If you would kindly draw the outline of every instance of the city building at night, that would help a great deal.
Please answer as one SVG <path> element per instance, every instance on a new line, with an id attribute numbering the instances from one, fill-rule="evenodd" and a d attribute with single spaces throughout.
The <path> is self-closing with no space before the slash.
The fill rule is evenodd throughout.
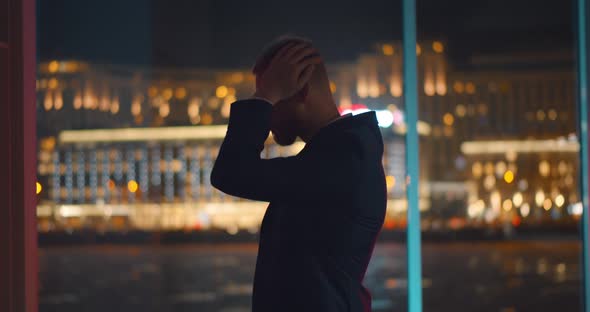
<path id="1" fill-rule="evenodd" d="M 254 78 L 248 69 L 203 70 L 197 69 L 147 69 L 88 63 L 72 60 L 56 60 L 40 64 L 37 85 L 38 134 L 38 218 L 40 231 L 87 228 L 99 230 L 198 230 L 221 229 L 233 234 L 241 230 L 256 232 L 267 204 L 247 201 L 224 194 L 210 186 L 209 176 L 217 151 L 225 133 L 231 103 L 254 93 Z M 419 63 L 419 120 L 421 178 L 420 185 L 420 208 L 423 213 L 423 230 L 451 229 L 575 221 L 582 211 L 577 187 L 579 146 L 575 134 L 574 76 L 563 63 L 568 61 L 567 56 L 541 57 L 543 63 L 528 59 L 473 59 L 473 68 L 455 68 L 449 63 L 444 42 L 427 40 L 416 47 Z M 405 131 L 401 47 L 398 42 L 377 43 L 373 52 L 361 54 L 354 62 L 328 65 L 332 91 L 342 113 L 376 110 L 385 143 L 384 160 L 389 198 L 385 229 L 404 228 L 406 212 L 405 189 Z M 270 135 L 262 157 L 294 155 L 304 146 L 302 141 L 288 147 L 277 146 Z"/>

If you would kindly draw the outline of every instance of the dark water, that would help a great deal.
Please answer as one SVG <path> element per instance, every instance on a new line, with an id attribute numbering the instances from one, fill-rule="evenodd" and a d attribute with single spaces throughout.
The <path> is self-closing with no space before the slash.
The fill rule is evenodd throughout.
<path id="1" fill-rule="evenodd" d="M 134 312 L 139 311 L 220 311 L 228 312 L 249 311 L 252 280 L 257 246 L 253 244 L 220 245 L 150 246 L 53 247 L 40 249 L 40 311 Z M 580 244 L 574 241 L 528 241 L 524 242 L 479 243 L 456 243 L 428 244 L 423 247 L 423 267 L 424 311 L 499 311 L 503 312 L 526 311 L 580 311 L 581 274 L 580 267 Z M 406 246 L 395 243 L 384 243 L 377 246 L 364 283 L 373 294 L 373 311 L 407 311 Z"/>

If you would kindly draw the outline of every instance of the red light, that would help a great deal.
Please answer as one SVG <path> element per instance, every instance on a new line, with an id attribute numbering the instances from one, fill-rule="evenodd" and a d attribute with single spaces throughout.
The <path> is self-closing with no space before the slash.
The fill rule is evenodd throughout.
<path id="1" fill-rule="evenodd" d="M 368 108 L 367 106 L 363 104 L 358 103 L 356 104 L 351 104 L 351 106 L 346 108 L 339 107 L 338 109 L 340 114 L 343 115 L 349 113 L 353 113 L 360 110 L 367 110 Z"/>
<path id="2" fill-rule="evenodd" d="M 514 216 L 512 220 L 512 224 L 514 227 L 518 227 L 521 223 L 521 218 L 517 216 Z"/>
<path id="3" fill-rule="evenodd" d="M 193 229 L 196 231 L 199 231 L 203 229 L 201 228 L 203 228 L 201 223 L 197 221 L 194 225 Z"/>
<path id="4" fill-rule="evenodd" d="M 391 219 L 387 219 L 384 224 L 384 228 L 390 230 L 390 229 L 394 229 L 395 227 L 395 221 Z"/>

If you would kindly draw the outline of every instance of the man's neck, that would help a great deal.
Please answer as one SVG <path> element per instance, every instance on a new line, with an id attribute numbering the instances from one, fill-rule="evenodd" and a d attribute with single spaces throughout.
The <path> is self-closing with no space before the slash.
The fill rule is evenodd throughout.
<path id="1" fill-rule="evenodd" d="M 334 104 L 334 109 L 332 110 L 328 113 L 324 115 L 325 117 L 321 119 L 320 119 L 315 123 L 316 125 L 305 137 L 301 137 L 304 142 L 308 142 L 315 134 L 323 128 L 339 119 L 343 117 L 344 116 L 341 116 L 338 110 Z"/>

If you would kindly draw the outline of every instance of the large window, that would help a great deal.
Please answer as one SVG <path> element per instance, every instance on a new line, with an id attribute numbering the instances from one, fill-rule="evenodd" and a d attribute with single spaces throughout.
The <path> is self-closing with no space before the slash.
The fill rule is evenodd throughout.
<path id="1" fill-rule="evenodd" d="M 111 1 L 92 3 L 40 1 L 37 101 L 39 141 L 38 188 L 38 223 L 40 239 L 40 310 L 71 309 L 102 311 L 113 309 L 167 311 L 249 311 L 259 228 L 268 203 L 248 201 L 224 194 L 211 186 L 209 176 L 227 125 L 230 103 L 254 94 L 254 78 L 249 70 L 262 47 L 279 35 L 290 33 L 311 38 L 327 62 L 333 96 L 342 113 L 376 110 L 386 147 L 383 162 L 387 174 L 388 210 L 384 228 L 364 281 L 372 294 L 374 311 L 406 310 L 407 293 L 405 249 L 404 114 L 402 95 L 401 23 L 392 23 L 392 16 L 400 16 L 400 2 L 342 3 L 338 1 L 293 3 L 270 1 L 206 1 L 175 3 L 164 1 Z M 304 146 L 302 141 L 288 147 L 277 146 L 270 138 L 262 157 L 277 157 L 295 154 Z"/>
<path id="2" fill-rule="evenodd" d="M 383 159 L 388 193 L 386 219 L 364 281 L 373 298 L 373 311 L 418 311 L 407 300 L 422 288 L 423 311 L 579 311 L 582 303 L 582 245 L 583 181 L 588 172 L 582 171 L 578 100 L 576 7 L 572 1 L 456 1 L 416 0 L 417 42 L 410 49 L 404 42 L 402 1 L 376 0 L 351 3 L 340 1 L 166 1 L 38 1 L 38 73 L 36 93 L 38 149 L 37 180 L 40 281 L 39 296 L 40 311 L 249 311 L 259 230 L 268 203 L 250 201 L 230 196 L 210 186 L 209 176 L 227 126 L 230 104 L 254 93 L 254 78 L 250 70 L 257 55 L 270 40 L 287 33 L 310 38 L 326 60 L 333 96 L 342 114 L 376 110 L 385 148 Z M 294 155 L 304 147 L 302 140 L 284 148 L 269 138 L 262 156 L 268 158 Z M 417 137 L 408 141 L 408 105 L 416 105 L 407 85 L 417 87 Z M 408 279 L 408 247 L 421 249 L 421 279 Z M 418 145 L 419 179 L 408 179 L 408 144 Z M 404 49 L 417 53 L 417 80 L 406 81 Z M 420 211 L 420 221 L 408 237 L 408 208 Z M 408 204 L 407 191 L 418 184 L 416 208 Z M 421 233 L 421 246 L 410 244 L 417 233 Z"/>
<path id="3" fill-rule="evenodd" d="M 575 311 L 580 309 L 582 268 L 581 263 L 580 219 L 582 211 L 580 175 L 575 46 L 573 1 L 544 1 L 533 10 L 529 1 L 498 1 L 487 3 L 461 1 L 430 3 L 418 0 L 418 27 L 422 53 L 430 53 L 420 65 L 420 94 L 419 109 L 421 118 L 431 126 L 432 132 L 420 148 L 430 151 L 428 159 L 422 166 L 432 173 L 421 185 L 431 196 L 432 207 L 422 212 L 422 227 L 426 231 L 423 249 L 424 278 L 430 286 L 424 289 L 425 310 L 434 310 L 495 311 Z M 429 241 L 428 236 L 439 236 L 434 233 L 446 236 L 445 243 Z"/>

